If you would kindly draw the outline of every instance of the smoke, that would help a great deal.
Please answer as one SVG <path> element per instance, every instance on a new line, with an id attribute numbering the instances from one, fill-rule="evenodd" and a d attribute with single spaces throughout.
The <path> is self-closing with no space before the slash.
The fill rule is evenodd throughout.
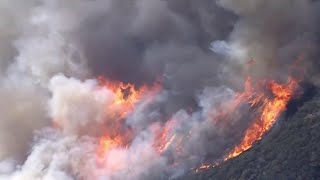
<path id="1" fill-rule="evenodd" d="M 57 0 L 2 0 L 0 4 L 0 137 L 0 179 L 24 180 L 39 179 L 49 180 L 96 179 L 174 179 L 203 162 L 219 160 L 231 146 L 239 141 L 249 121 L 241 116 L 250 112 L 247 107 L 230 114 L 220 121 L 215 118 L 222 112 L 227 111 L 236 95 L 243 87 L 245 77 L 251 75 L 257 79 L 268 78 L 284 81 L 290 73 L 290 67 L 299 56 L 303 55 L 303 61 L 301 65 L 307 69 L 306 78 L 316 84 L 319 76 L 317 58 L 319 7 L 318 1 L 304 0 L 215 0 L 71 0 L 67 1 Z M 123 107 L 113 107 L 112 103 L 118 97 L 111 89 L 103 88 L 96 79 L 99 75 L 115 81 L 134 84 L 137 88 L 151 85 L 160 79 L 163 88 L 155 93 L 146 93 L 135 105 L 135 109 L 124 118 L 118 115 L 128 110 Z M 131 134 L 126 147 L 114 147 L 104 158 L 104 165 L 99 165 L 96 151 L 99 145 L 99 138 L 107 133 L 124 135 Z M 171 145 L 162 153 L 157 152 L 158 134 L 165 129 L 168 137 L 173 137 Z M 254 68 L 247 65 L 251 58 L 255 63 Z M 120 130 L 115 128 L 120 124 Z"/>

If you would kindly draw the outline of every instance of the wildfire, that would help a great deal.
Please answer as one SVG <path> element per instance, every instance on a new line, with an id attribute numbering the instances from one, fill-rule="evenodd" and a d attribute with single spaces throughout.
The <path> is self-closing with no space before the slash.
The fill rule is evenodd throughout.
<path id="1" fill-rule="evenodd" d="M 272 127 L 281 113 L 286 109 L 287 104 L 293 96 L 298 86 L 298 81 L 290 77 L 286 83 L 281 83 L 271 80 L 266 80 L 253 82 L 252 78 L 248 77 L 245 83 L 245 87 L 243 92 L 236 95 L 231 104 L 225 110 L 221 109 L 221 113 L 217 114 L 214 118 L 219 119 L 223 118 L 236 111 L 245 103 L 250 105 L 255 111 L 254 117 L 256 118 L 249 126 L 244 135 L 241 143 L 234 147 L 229 154 L 225 156 L 224 161 L 228 160 L 237 156 L 252 147 L 255 141 L 260 140 L 266 132 L 268 132 Z M 136 104 L 145 99 L 146 95 L 160 90 L 160 86 L 157 84 L 152 87 L 144 86 L 137 88 L 133 84 L 127 83 L 109 81 L 100 77 L 99 80 L 101 87 L 106 88 L 112 92 L 114 96 L 112 103 L 107 106 L 105 111 L 113 113 L 112 116 L 114 120 L 109 124 L 113 127 L 108 134 L 106 134 L 99 139 L 97 151 L 98 162 L 104 163 L 111 150 L 117 148 L 124 148 L 130 146 L 130 140 L 133 136 L 134 132 L 127 133 L 131 130 L 122 129 L 124 121 L 134 109 Z M 178 152 L 182 152 L 183 142 L 185 137 L 175 133 L 174 129 L 177 125 L 175 120 L 171 119 L 158 130 L 153 145 L 155 151 L 161 154 L 169 149 L 169 148 Z M 196 172 L 217 166 L 222 162 L 214 164 L 204 164 L 199 167 Z"/>
<path id="2" fill-rule="evenodd" d="M 115 113 L 114 114 L 114 116 L 119 116 L 119 118 L 124 118 L 128 116 L 134 109 L 135 104 L 141 100 L 144 96 L 147 93 L 158 92 L 161 88 L 160 84 L 159 83 L 155 83 L 154 85 L 150 87 L 146 85 L 142 86 L 138 88 L 134 85 L 130 83 L 126 83 L 108 80 L 102 77 L 98 78 L 100 86 L 107 89 L 112 91 L 114 95 L 114 99 L 112 105 L 107 107 L 106 111 Z"/>
<path id="3" fill-rule="evenodd" d="M 175 134 L 171 135 L 170 133 L 172 127 L 173 129 L 174 125 L 174 120 L 170 120 L 165 124 L 164 128 L 159 131 L 157 136 L 155 140 L 154 148 L 155 148 L 157 152 L 161 153 L 168 149 L 173 142 L 176 138 L 176 136 Z"/>
<path id="4" fill-rule="evenodd" d="M 104 136 L 100 138 L 98 146 L 97 153 L 99 160 L 103 161 L 104 158 L 107 153 L 114 148 L 121 146 L 123 144 L 123 140 L 119 137 L 111 138 L 107 136 Z"/>
<path id="5" fill-rule="evenodd" d="M 267 97 L 266 93 L 262 92 L 251 93 L 255 90 L 251 88 L 250 78 L 247 80 L 245 92 L 241 96 L 245 98 L 252 106 L 254 106 L 259 103 L 263 104 L 259 108 L 262 112 L 260 116 L 251 124 L 245 133 L 244 137 L 241 143 L 234 148 L 227 156 L 225 159 L 226 160 L 230 159 L 239 155 L 243 152 L 251 148 L 254 142 L 261 139 L 263 135 L 271 129 L 274 124 L 281 113 L 286 109 L 286 105 L 292 97 L 295 91 L 298 86 L 298 81 L 293 79 L 294 78 L 289 78 L 288 82 L 284 84 L 279 84 L 274 81 L 269 81 L 267 84 L 270 89 L 272 94 L 272 98 Z"/>
<path id="6" fill-rule="evenodd" d="M 128 116 L 134 109 L 137 103 L 142 100 L 146 100 L 148 98 L 152 100 L 154 96 L 161 88 L 160 84 L 156 83 L 152 86 L 142 86 L 138 88 L 133 85 L 134 84 L 120 82 L 110 81 L 100 76 L 98 79 L 100 87 L 105 88 L 109 90 L 113 93 L 114 97 L 112 103 L 106 107 L 106 112 L 111 115 L 112 121 L 107 124 L 111 128 L 109 132 L 100 137 L 98 141 L 97 154 L 99 164 L 103 163 L 107 154 L 114 148 L 123 148 L 128 146 L 133 136 L 133 132 L 129 129 L 123 129 L 124 125 L 124 121 Z"/>
<path id="7" fill-rule="evenodd" d="M 224 159 L 225 162 L 230 159 L 238 156 L 245 151 L 251 148 L 254 143 L 262 138 L 264 134 L 270 130 L 280 115 L 286 108 L 286 106 L 293 96 L 295 92 L 298 87 L 298 80 L 290 77 L 286 83 L 282 84 L 276 82 L 272 80 L 267 80 L 259 81 L 253 85 L 251 77 L 248 77 L 245 83 L 245 88 L 243 92 L 238 94 L 234 99 L 227 111 L 223 111 L 214 118 L 224 118 L 226 114 L 231 113 L 238 109 L 242 103 L 247 103 L 253 108 L 255 108 L 255 112 L 257 117 L 253 122 L 248 128 L 245 133 L 241 143 L 236 146 Z M 222 162 L 217 162 L 213 164 L 203 164 L 198 168 L 194 171 L 197 173 L 204 170 L 218 166 Z"/>
<path id="8" fill-rule="evenodd" d="M 197 173 L 203 170 L 207 170 L 208 169 L 213 168 L 219 165 L 219 163 L 214 163 L 216 164 L 202 164 L 199 168 L 195 169 L 196 174 Z"/>

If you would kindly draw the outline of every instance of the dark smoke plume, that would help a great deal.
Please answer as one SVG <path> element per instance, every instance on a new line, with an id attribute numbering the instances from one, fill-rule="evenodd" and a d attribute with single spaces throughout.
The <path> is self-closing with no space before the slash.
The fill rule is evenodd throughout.
<path id="1" fill-rule="evenodd" d="M 319 73 L 318 52 L 319 34 L 318 27 L 320 6 L 318 1 L 303 0 L 121 0 L 2 0 L 0 4 L 0 137 L 0 179 L 25 180 L 41 179 L 45 180 L 104 179 L 175 179 L 206 160 L 214 161 L 222 158 L 226 151 L 239 141 L 249 122 L 240 115 L 250 116 L 249 108 L 245 107 L 229 116 L 222 122 L 211 119 L 223 108 L 227 108 L 237 92 L 242 90 L 245 78 L 249 75 L 257 79 L 269 78 L 284 82 L 290 73 L 290 65 L 303 56 L 301 65 L 306 71 L 306 80 L 319 86 Z M 124 122 L 124 126 L 138 132 L 127 149 L 116 149 L 110 152 L 110 165 L 115 161 L 121 164 L 125 162 L 126 166 L 122 171 L 113 172 L 107 167 L 100 167 L 94 162 L 98 136 L 113 128 L 102 126 L 113 120 L 110 112 L 105 112 L 105 108 L 115 96 L 107 89 L 99 89 L 98 76 L 103 76 L 111 80 L 134 84 L 138 87 L 152 84 L 160 79 L 164 88 L 155 96 L 152 102 L 142 101 Z M 174 150 L 170 150 L 160 155 L 153 151 L 155 131 L 170 123 L 177 124 L 168 132 L 176 135 L 177 139 L 181 138 L 183 150 L 182 154 L 176 154 Z M 255 62 L 254 68 L 248 68 L 248 63 L 252 58 Z M 58 129 L 53 127 L 57 120 L 63 126 Z M 185 136 L 191 131 L 191 135 Z"/>

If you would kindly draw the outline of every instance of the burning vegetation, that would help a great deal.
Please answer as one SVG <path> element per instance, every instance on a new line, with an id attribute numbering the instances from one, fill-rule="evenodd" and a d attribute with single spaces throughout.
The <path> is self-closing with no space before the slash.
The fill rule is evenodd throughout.
<path id="1" fill-rule="evenodd" d="M 10 0 L 0 4 L 0 44 L 0 180 L 92 180 L 148 180 L 177 179 L 190 171 L 197 172 L 226 164 L 241 157 L 244 152 L 250 152 L 256 142 L 262 139 L 273 127 L 291 100 L 299 96 L 300 84 L 307 81 L 316 86 L 320 84 L 318 79 L 319 75 L 317 28 L 320 5 L 318 1 L 280 0 L 172 0 L 168 1 L 154 0 L 71 0 L 67 3 L 62 0 L 33 0 L 27 3 L 22 0 Z"/>
<path id="2" fill-rule="evenodd" d="M 267 87 L 272 93 L 271 98 L 267 97 L 267 95 L 263 93 L 256 93 L 252 88 L 250 79 L 247 80 L 246 84 L 245 93 L 238 95 L 246 100 L 253 108 L 256 108 L 255 113 L 260 114 L 256 120 L 255 119 L 251 125 L 250 124 L 244 135 L 242 142 L 233 149 L 227 156 L 224 160 L 228 160 L 235 157 L 239 155 L 243 152 L 251 148 L 254 142 L 261 139 L 264 134 L 270 130 L 282 112 L 284 112 L 288 103 L 292 98 L 298 86 L 298 81 L 291 78 L 289 78 L 288 82 L 284 84 L 279 84 L 273 81 L 267 82 Z"/>
<path id="3" fill-rule="evenodd" d="M 273 80 L 255 80 L 249 76 L 245 82 L 244 91 L 235 95 L 233 99 L 229 102 L 230 107 L 226 110 L 217 113 L 214 118 L 223 121 L 229 114 L 233 114 L 243 105 L 248 103 L 252 110 L 254 118 L 247 128 L 240 143 L 233 148 L 225 157 L 223 161 L 226 161 L 237 156 L 251 148 L 254 143 L 262 138 L 273 126 L 279 116 L 284 112 L 289 101 L 294 97 L 299 85 L 299 80 L 292 77 L 288 78 L 287 82 L 283 83 L 279 83 Z M 139 102 L 148 100 L 149 103 L 153 103 L 154 97 L 161 89 L 159 82 L 152 86 L 142 86 L 137 88 L 132 84 L 127 84 L 120 82 L 113 82 L 100 77 L 99 80 L 99 85 L 102 89 L 105 88 L 109 90 L 113 93 L 113 101 L 105 108 L 107 113 L 113 113 L 109 117 L 114 120 L 105 125 L 113 128 L 112 130 L 103 134 L 99 139 L 97 149 L 97 163 L 105 168 L 110 169 L 115 172 L 127 168 L 123 161 L 121 165 L 116 165 L 122 162 L 114 162 L 108 155 L 112 150 L 123 149 L 129 149 L 135 136 L 139 133 L 134 130 L 129 128 L 125 128 L 125 119 L 129 117 L 135 110 Z M 177 119 L 171 119 L 157 129 L 155 135 L 151 148 L 160 155 L 169 150 L 174 152 L 178 156 L 183 154 L 186 138 L 193 135 L 191 130 L 188 134 L 178 134 L 174 131 L 179 125 Z M 214 164 L 202 164 L 195 172 L 220 165 L 222 162 L 217 162 Z M 178 161 L 172 164 L 181 163 Z"/>
<path id="4" fill-rule="evenodd" d="M 217 164 L 213 169 L 211 164 L 198 170 L 198 173 L 191 173 L 181 179 L 193 180 L 218 179 L 300 179 L 319 179 L 320 175 L 319 173 L 320 159 L 317 155 L 320 148 L 320 144 L 316 142 L 320 136 L 319 132 L 320 128 L 319 115 L 320 95 L 317 87 L 308 85 L 303 85 L 304 93 L 299 98 L 291 102 L 288 107 L 285 118 L 276 129 L 260 142 L 256 144 L 245 153 L 236 158 L 231 159 L 221 164 Z"/>

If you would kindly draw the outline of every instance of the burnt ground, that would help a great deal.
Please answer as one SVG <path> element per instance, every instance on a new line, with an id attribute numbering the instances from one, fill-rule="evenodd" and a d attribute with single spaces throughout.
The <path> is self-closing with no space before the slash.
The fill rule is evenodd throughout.
<path id="1" fill-rule="evenodd" d="M 296 100 L 289 104 L 287 114 L 283 115 L 270 133 L 265 136 L 262 141 L 256 142 L 252 148 L 238 157 L 230 160 L 222 164 L 218 167 L 195 174 L 196 173 L 190 173 L 181 179 L 190 180 L 225 180 L 223 179 L 232 180 L 275 180 L 294 180 L 298 179 L 305 180 L 313 180 L 320 179 L 320 93 L 318 89 L 316 94 L 313 88 L 313 92 L 307 92 L 305 96 Z M 312 97 L 309 93 L 313 93 Z"/>

